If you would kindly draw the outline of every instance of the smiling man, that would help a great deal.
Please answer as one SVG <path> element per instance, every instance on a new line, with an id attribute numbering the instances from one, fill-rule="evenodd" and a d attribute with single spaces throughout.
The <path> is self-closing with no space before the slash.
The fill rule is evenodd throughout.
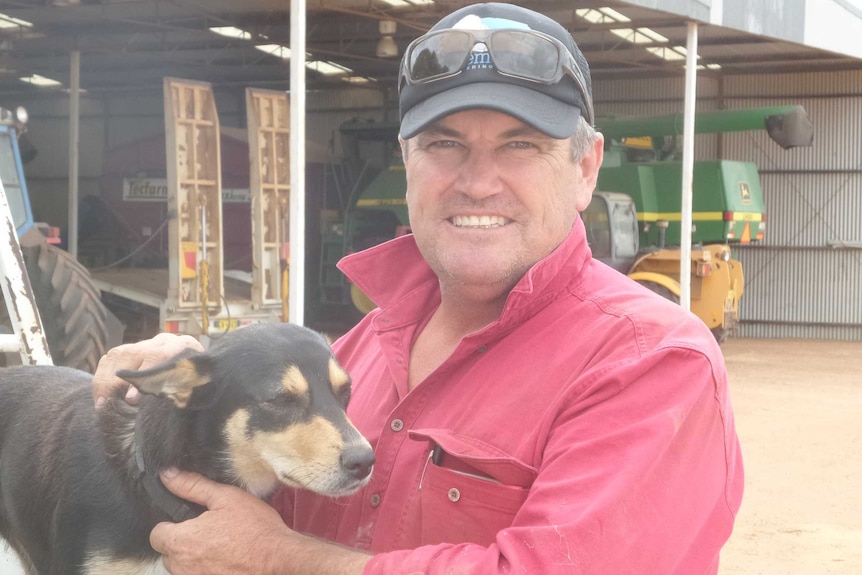
<path id="1" fill-rule="evenodd" d="M 411 44 L 404 57 L 400 82 L 401 142 L 407 175 L 407 199 L 413 233 L 344 259 L 340 267 L 379 306 L 333 346 L 355 383 L 348 414 L 374 447 L 377 462 L 369 485 L 356 495 L 335 500 L 304 492 L 282 491 L 270 507 L 233 488 L 216 485 L 188 472 L 164 476 L 169 489 L 210 509 L 198 519 L 155 527 L 151 541 L 172 573 L 444 574 L 716 574 L 720 547 L 729 537 L 742 495 L 742 468 L 722 356 L 710 332 L 697 318 L 592 259 L 579 213 L 588 205 L 602 158 L 603 138 L 595 132 L 589 68 L 571 36 L 561 25 L 535 12 L 506 4 L 480 4 L 457 10 Z M 114 384 L 113 367 L 135 368 L 157 352 L 152 341 L 109 354 L 97 374 L 97 397 Z"/>

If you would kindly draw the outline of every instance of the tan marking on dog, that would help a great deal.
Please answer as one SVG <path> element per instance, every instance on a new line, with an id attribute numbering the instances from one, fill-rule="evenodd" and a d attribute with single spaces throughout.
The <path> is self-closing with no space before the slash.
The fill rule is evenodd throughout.
<path id="1" fill-rule="evenodd" d="M 285 390 L 292 394 L 299 396 L 308 393 L 308 382 L 297 366 L 291 365 L 284 374 L 282 378 L 282 385 Z"/>
<path id="2" fill-rule="evenodd" d="M 345 385 L 349 384 L 350 380 L 349 374 L 342 368 L 334 358 L 330 358 L 329 363 L 329 377 L 333 390 L 337 393 L 339 389 Z"/>
<path id="3" fill-rule="evenodd" d="M 198 372 L 196 365 L 188 359 L 181 359 L 173 367 L 145 377 L 135 378 L 132 383 L 143 392 L 155 395 L 163 395 L 172 400 L 177 407 L 183 408 L 187 406 L 192 393 L 195 388 L 208 383 L 212 380 L 209 375 Z"/>
<path id="4" fill-rule="evenodd" d="M 228 450 L 236 477 L 248 491 L 260 497 L 268 495 L 281 483 L 324 493 L 331 493 L 343 490 L 345 485 L 353 481 L 342 468 L 340 459 L 344 446 L 340 433 L 330 421 L 321 417 L 314 417 L 310 421 L 292 425 L 283 430 L 275 432 L 253 431 L 250 438 L 247 433 L 248 411 L 238 410 L 228 421 L 225 428 Z"/>
<path id="5" fill-rule="evenodd" d="M 165 386 L 165 391 L 178 408 L 184 408 L 187 406 L 193 391 L 196 387 L 204 385 L 211 381 L 209 376 L 198 372 L 195 364 L 186 358 L 178 362 L 176 366 L 171 372 L 180 376 L 170 384 Z M 174 383 L 176 386 L 176 391 L 174 391 Z"/>
<path id="6" fill-rule="evenodd" d="M 119 559 L 121 560 L 114 559 L 107 555 L 90 556 L 84 563 L 83 573 L 87 575 L 170 575 L 164 566 L 161 558 L 153 560 Z"/>
<path id="7" fill-rule="evenodd" d="M 258 496 L 266 492 L 279 482 L 274 471 L 254 445 L 253 439 L 247 436 L 247 424 L 249 417 L 248 410 L 240 409 L 229 418 L 225 425 L 224 432 L 229 456 L 235 476 L 245 487 L 249 491 Z"/>

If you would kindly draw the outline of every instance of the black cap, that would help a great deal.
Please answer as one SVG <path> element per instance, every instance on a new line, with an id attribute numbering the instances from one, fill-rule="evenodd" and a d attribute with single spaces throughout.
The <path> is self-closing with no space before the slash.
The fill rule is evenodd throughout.
<path id="1" fill-rule="evenodd" d="M 589 116 L 592 103 L 590 71 L 586 60 L 569 32 L 553 19 L 523 7 L 501 3 L 484 3 L 471 5 L 455 11 L 438 22 L 429 32 L 453 28 L 465 30 L 490 29 L 528 29 L 544 33 L 560 41 L 572 55 L 583 76 L 586 93 L 582 93 L 574 79 L 566 73 L 557 84 L 548 85 L 503 75 L 492 69 L 467 69 L 451 77 L 422 84 L 410 85 L 402 75 L 399 83 L 400 89 L 399 100 L 401 121 L 400 136 L 405 139 L 415 136 L 429 124 L 453 113 L 473 109 L 486 109 L 498 111 L 515 117 L 552 137 L 562 139 L 573 135 L 580 115 Z"/>

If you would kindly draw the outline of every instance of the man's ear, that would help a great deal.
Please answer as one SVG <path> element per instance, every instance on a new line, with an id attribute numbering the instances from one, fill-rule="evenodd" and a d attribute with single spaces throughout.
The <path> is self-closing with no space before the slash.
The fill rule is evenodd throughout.
<path id="1" fill-rule="evenodd" d="M 582 183 L 577 200 L 577 206 L 578 212 L 585 210 L 589 204 L 593 193 L 596 187 L 598 175 L 603 159 L 604 145 L 604 138 L 601 133 L 597 133 L 597 137 L 590 148 L 583 155 L 580 161 L 580 166 Z"/>
<path id="2" fill-rule="evenodd" d="M 170 398 L 178 408 L 186 408 L 194 390 L 209 383 L 212 379 L 214 358 L 206 353 L 194 350 L 186 350 L 167 362 L 145 370 L 119 370 L 116 375 L 134 385 L 141 393 Z"/>

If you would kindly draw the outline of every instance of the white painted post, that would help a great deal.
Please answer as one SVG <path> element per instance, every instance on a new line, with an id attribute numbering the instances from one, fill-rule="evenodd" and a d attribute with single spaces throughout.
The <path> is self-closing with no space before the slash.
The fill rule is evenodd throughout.
<path id="1" fill-rule="evenodd" d="M 290 250 L 288 302 L 289 322 L 304 326 L 305 278 L 305 140 L 306 90 L 305 76 L 306 50 L 306 0 L 291 0 L 290 35 L 290 147 L 291 177 L 289 231 Z"/>
<path id="2" fill-rule="evenodd" d="M 681 260 L 680 265 L 680 305 L 687 310 L 691 310 L 691 247 L 692 213 L 692 197 L 694 138 L 694 125 L 695 121 L 698 30 L 697 22 L 688 22 L 687 47 L 685 78 L 685 89 L 682 166 L 682 213 L 680 227 Z"/>

